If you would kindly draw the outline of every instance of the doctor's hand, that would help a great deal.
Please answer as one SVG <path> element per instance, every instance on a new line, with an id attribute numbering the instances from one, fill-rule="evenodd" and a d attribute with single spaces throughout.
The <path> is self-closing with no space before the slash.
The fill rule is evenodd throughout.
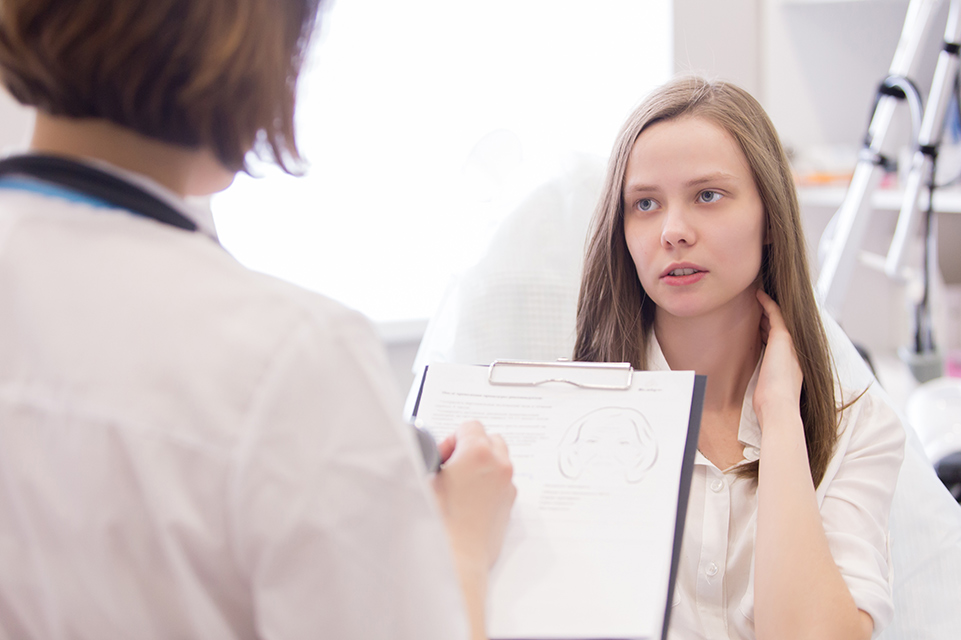
<path id="1" fill-rule="evenodd" d="M 516 494 L 512 481 L 513 471 L 506 444 L 501 436 L 487 434 L 480 422 L 472 421 L 461 425 L 456 432 L 438 444 L 438 448 L 443 466 L 433 479 L 433 486 L 455 555 L 461 560 L 479 563 L 485 571 L 493 564 L 499 554 L 511 508 Z"/>
<path id="2" fill-rule="evenodd" d="M 498 435 L 488 435 L 480 423 L 474 421 L 462 424 L 455 433 L 441 442 L 438 447 L 443 466 L 433 479 L 433 486 L 447 531 L 464 597 L 473 640 L 486 640 L 485 614 L 488 572 L 500 552 L 511 508 L 517 492 L 511 481 L 513 471 L 505 441 Z"/>
<path id="3" fill-rule="evenodd" d="M 800 399 L 803 376 L 791 335 L 788 331 L 777 303 L 763 291 L 758 290 L 757 296 L 763 310 L 760 329 L 762 340 L 766 346 L 753 399 L 753 406 L 763 433 L 765 424 L 785 423 L 794 419 L 800 419 Z"/>

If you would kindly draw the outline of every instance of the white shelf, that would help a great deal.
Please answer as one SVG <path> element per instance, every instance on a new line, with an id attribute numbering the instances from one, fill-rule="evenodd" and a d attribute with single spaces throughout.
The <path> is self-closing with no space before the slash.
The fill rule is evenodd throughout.
<path id="1" fill-rule="evenodd" d="M 879 2 L 904 4 L 908 4 L 909 0 L 778 0 L 779 3 L 783 5 L 820 5 L 843 4 L 870 2 L 879 3 Z"/>
<path id="2" fill-rule="evenodd" d="M 809 206 L 836 208 L 840 206 L 847 191 L 847 186 L 839 185 L 830 186 L 807 186 L 798 188 L 798 197 L 802 208 Z M 936 190 L 934 200 L 934 210 L 939 213 L 948 213 L 961 214 L 961 190 L 957 186 Z M 903 191 L 896 189 L 883 189 L 875 192 L 872 197 L 872 203 L 875 209 L 896 211 L 900 210 L 903 197 Z M 927 192 L 923 191 L 920 197 L 920 203 L 922 210 L 927 206 Z"/>

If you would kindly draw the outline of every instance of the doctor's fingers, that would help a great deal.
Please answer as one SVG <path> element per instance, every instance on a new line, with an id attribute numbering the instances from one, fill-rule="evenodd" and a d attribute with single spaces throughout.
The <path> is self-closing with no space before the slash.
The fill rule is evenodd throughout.
<path id="1" fill-rule="evenodd" d="M 446 463 L 458 448 L 458 444 L 462 443 L 462 448 L 469 448 L 471 440 L 485 440 L 487 437 L 482 424 L 476 421 L 467 421 L 458 426 L 455 431 L 447 436 L 437 445 L 440 458 L 442 463 Z"/>
<path id="2" fill-rule="evenodd" d="M 499 434 L 490 434 L 489 437 L 492 450 L 497 458 L 503 460 L 509 460 L 510 456 L 509 453 L 509 449 L 504 438 Z"/>
<path id="3" fill-rule="evenodd" d="M 484 426 L 477 420 L 462 423 L 455 433 L 457 443 L 463 443 L 464 447 L 471 446 L 479 446 L 491 449 L 498 458 L 508 458 L 508 451 L 506 443 L 501 435 L 488 433 Z"/>
<path id="4" fill-rule="evenodd" d="M 437 445 L 439 457 L 440 457 L 441 463 L 445 463 L 451 456 L 456 446 L 456 439 L 454 433 L 446 437 Z"/>

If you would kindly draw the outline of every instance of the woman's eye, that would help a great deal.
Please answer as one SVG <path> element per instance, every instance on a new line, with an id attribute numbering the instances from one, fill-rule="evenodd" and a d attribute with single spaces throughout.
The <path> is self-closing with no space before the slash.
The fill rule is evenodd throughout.
<path id="1" fill-rule="evenodd" d="M 639 210 L 645 212 L 652 211 L 656 206 L 656 202 L 649 198 L 645 198 L 638 201 L 635 206 Z"/>
<path id="2" fill-rule="evenodd" d="M 711 190 L 705 190 L 700 193 L 698 197 L 699 200 L 704 203 L 711 203 L 716 202 L 723 197 L 719 192 Z"/>

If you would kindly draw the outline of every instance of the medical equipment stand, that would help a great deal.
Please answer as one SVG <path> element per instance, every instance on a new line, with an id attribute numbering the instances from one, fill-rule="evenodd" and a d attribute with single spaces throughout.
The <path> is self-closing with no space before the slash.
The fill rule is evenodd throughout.
<path id="1" fill-rule="evenodd" d="M 878 186 L 884 166 L 890 164 L 891 145 L 887 136 L 898 102 L 907 99 L 911 108 L 921 111 L 921 104 L 912 104 L 910 76 L 915 69 L 924 36 L 935 9 L 941 4 L 941 0 L 911 0 L 888 77 L 881 85 L 864 144 L 848 190 L 833 222 L 834 232 L 822 263 L 817 288 L 822 303 L 832 316 L 838 317 L 854 269 L 861 254 L 861 247 L 872 209 L 871 196 Z M 886 257 L 882 258 L 884 271 L 890 278 L 903 279 L 905 251 L 910 240 L 916 234 L 919 221 L 919 199 L 923 185 L 930 187 L 929 196 L 933 198 L 934 166 L 944 127 L 946 111 L 957 76 L 961 36 L 961 0 L 951 0 L 944 38 L 920 126 L 915 137 L 916 145 L 895 232 Z M 927 284 L 936 261 L 932 257 L 935 234 L 928 228 L 923 279 L 925 283 L 923 299 L 917 306 L 915 321 L 915 344 L 911 350 L 902 350 L 902 355 L 918 380 L 922 382 L 940 375 L 941 361 L 933 342 Z M 935 224 L 929 199 L 927 225 Z"/>

